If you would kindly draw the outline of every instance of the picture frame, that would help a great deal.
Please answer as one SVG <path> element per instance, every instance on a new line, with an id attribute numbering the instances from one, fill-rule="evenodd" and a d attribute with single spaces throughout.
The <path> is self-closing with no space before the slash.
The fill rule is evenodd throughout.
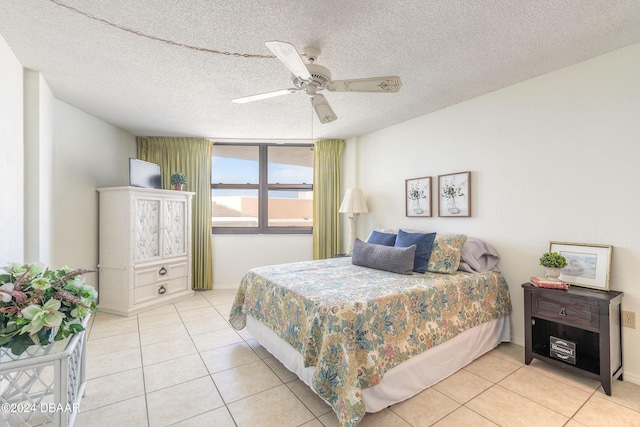
<path id="1" fill-rule="evenodd" d="M 432 217 L 432 177 L 420 177 L 420 178 L 406 179 L 405 182 L 405 212 L 407 217 Z"/>
<path id="2" fill-rule="evenodd" d="M 607 291 L 609 290 L 609 280 L 613 247 L 611 245 L 591 244 L 551 241 L 549 245 L 549 252 L 557 252 L 566 258 L 567 262 L 567 266 L 561 270 L 560 280 L 564 281 L 573 285 Z"/>
<path id="3" fill-rule="evenodd" d="M 438 215 L 441 217 L 471 217 L 471 173 L 467 171 L 438 176 Z"/>

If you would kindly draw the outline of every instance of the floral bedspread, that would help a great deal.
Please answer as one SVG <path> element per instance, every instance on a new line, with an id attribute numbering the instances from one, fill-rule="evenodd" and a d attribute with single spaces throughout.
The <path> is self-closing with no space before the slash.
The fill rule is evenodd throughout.
<path id="1" fill-rule="evenodd" d="M 451 274 L 425 273 L 408 276 L 352 265 L 350 257 L 294 263 L 252 269 L 243 278 L 230 313 L 230 322 L 237 329 L 244 328 L 247 314 L 263 323 L 302 354 L 306 366 L 314 366 L 313 389 L 332 406 L 343 426 L 350 427 L 357 425 L 365 413 L 361 390 L 379 383 L 385 372 L 413 356 L 446 341 L 470 328 L 510 313 L 511 305 L 507 284 L 499 272 L 476 274 L 458 272 Z"/>

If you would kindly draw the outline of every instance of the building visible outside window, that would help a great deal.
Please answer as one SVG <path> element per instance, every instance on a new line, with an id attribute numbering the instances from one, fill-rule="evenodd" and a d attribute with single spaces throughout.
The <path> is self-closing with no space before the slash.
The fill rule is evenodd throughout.
<path id="1" fill-rule="evenodd" d="M 211 186 L 212 210 L 212 229 L 214 233 L 311 233 L 313 224 L 313 144 L 244 144 L 216 143 L 213 148 Z"/>

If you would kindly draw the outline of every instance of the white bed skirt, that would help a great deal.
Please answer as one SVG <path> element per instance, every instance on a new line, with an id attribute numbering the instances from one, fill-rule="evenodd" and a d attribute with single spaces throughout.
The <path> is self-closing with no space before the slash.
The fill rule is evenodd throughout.
<path id="1" fill-rule="evenodd" d="M 452 339 L 404 362 L 385 373 L 381 382 L 375 386 L 363 390 L 363 399 L 367 412 L 377 412 L 391 405 L 405 400 L 451 375 L 480 356 L 496 347 L 501 342 L 510 342 L 510 326 L 509 317 L 507 316 L 483 324 L 461 333 Z M 250 316 L 247 316 L 246 329 L 256 340 L 288 369 L 296 374 L 302 381 L 311 387 L 314 367 L 304 367 L 302 355 L 267 327 Z"/>

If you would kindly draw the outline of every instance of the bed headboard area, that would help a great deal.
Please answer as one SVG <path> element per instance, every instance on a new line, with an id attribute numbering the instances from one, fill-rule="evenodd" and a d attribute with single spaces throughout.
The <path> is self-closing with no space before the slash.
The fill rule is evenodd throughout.
<path id="1" fill-rule="evenodd" d="M 500 257 L 494 247 L 481 239 L 460 234 L 435 233 L 423 231 L 413 230 L 375 228 L 367 239 L 367 243 L 398 247 L 405 247 L 415 244 L 417 245 L 414 272 L 423 272 L 427 271 L 442 273 L 452 273 L 458 270 L 473 273 L 479 273 L 491 271 L 498 271 L 498 264 Z"/>

